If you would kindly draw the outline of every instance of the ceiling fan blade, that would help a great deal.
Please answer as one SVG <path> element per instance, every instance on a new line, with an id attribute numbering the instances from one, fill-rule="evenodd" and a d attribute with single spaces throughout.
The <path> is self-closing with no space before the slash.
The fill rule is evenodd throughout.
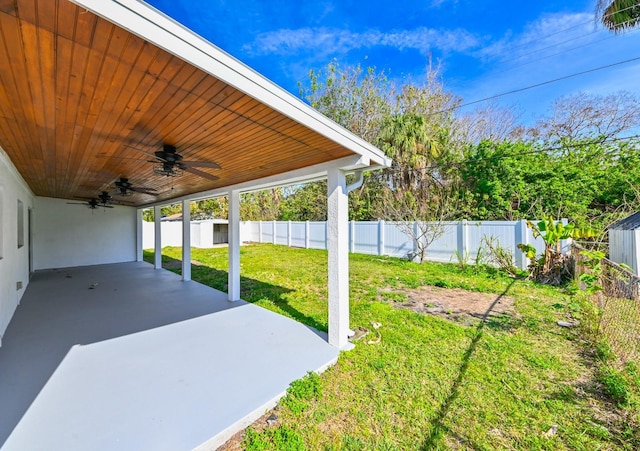
<path id="1" fill-rule="evenodd" d="M 74 202 L 67 202 L 67 204 L 74 205 L 81 205 L 86 206 L 89 204 L 85 202 L 86 203 Z"/>
<path id="2" fill-rule="evenodd" d="M 220 178 L 216 176 L 199 170 L 191 167 L 184 167 L 183 170 L 190 173 L 200 176 L 200 177 L 215 181 L 219 179 Z"/>
<path id="3" fill-rule="evenodd" d="M 144 193 L 142 194 L 156 195 L 158 194 L 156 190 L 151 188 L 139 187 L 131 187 L 130 190 L 135 192 Z"/>
<path id="4" fill-rule="evenodd" d="M 208 168 L 221 169 L 220 165 L 214 162 L 194 161 L 181 161 L 182 164 L 186 167 L 203 167 Z"/>

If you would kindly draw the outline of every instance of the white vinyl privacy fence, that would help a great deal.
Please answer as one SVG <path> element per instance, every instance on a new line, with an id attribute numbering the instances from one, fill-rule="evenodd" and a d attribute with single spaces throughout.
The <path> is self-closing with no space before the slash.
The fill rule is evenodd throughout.
<path id="1" fill-rule="evenodd" d="M 486 251 L 485 240 L 491 240 L 513 254 L 515 266 L 525 270 L 529 262 L 517 247 L 520 243 L 531 244 L 540 252 L 544 252 L 544 243 L 541 238 L 535 239 L 525 220 L 518 221 L 484 221 L 480 222 L 466 221 L 441 223 L 442 233 L 426 250 L 426 260 L 442 262 L 457 262 L 460 257 L 473 264 L 477 257 Z M 350 221 L 349 226 L 349 252 L 377 255 L 385 255 L 406 258 L 414 254 L 416 249 L 412 236 L 406 233 L 407 227 L 395 222 L 378 221 L 374 222 Z M 241 237 L 244 242 L 270 243 L 295 247 L 318 249 L 326 249 L 326 222 L 261 221 L 241 222 Z M 569 243 L 563 243 L 563 249 L 568 249 Z"/>
<path id="2" fill-rule="evenodd" d="M 228 227 L 227 220 L 199 220 L 191 221 L 190 225 L 191 245 L 196 248 L 210 248 L 223 243 L 228 243 Z M 162 247 L 169 246 L 182 246 L 182 221 L 163 221 L 161 224 L 161 229 Z M 150 249 L 154 247 L 155 233 L 154 222 L 142 221 L 142 233 L 143 249 Z"/>
<path id="3" fill-rule="evenodd" d="M 544 249 L 544 242 L 539 238 L 535 240 L 524 219 L 519 221 L 467 221 L 442 223 L 442 235 L 427 248 L 426 260 L 442 262 L 456 262 L 461 258 L 470 263 L 475 263 L 476 257 L 486 251 L 485 239 L 492 240 L 513 255 L 515 266 L 525 270 L 529 262 L 517 247 L 521 242 L 531 244 L 541 253 Z M 327 222 L 261 221 L 241 222 L 240 233 L 242 242 L 270 243 L 295 247 L 315 249 L 327 249 Z M 350 221 L 349 226 L 349 252 L 377 255 L 383 255 L 406 258 L 414 254 L 416 249 L 412 236 L 406 233 L 407 227 L 395 222 L 378 221 L 370 222 Z M 194 222 L 191 225 L 192 246 L 204 248 L 212 247 L 223 240 L 216 239 L 211 221 Z M 163 222 L 161 226 L 162 230 L 162 246 L 182 246 L 182 222 Z M 153 223 L 143 223 L 143 245 L 145 249 L 153 247 L 154 239 Z M 570 243 L 563 243 L 563 250 L 568 251 Z"/>

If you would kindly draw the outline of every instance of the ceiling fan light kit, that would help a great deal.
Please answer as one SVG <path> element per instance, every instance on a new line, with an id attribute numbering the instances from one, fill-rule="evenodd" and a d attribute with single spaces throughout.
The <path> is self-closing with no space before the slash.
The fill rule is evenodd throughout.
<path id="1" fill-rule="evenodd" d="M 182 155 L 177 152 L 176 146 L 164 143 L 161 150 L 157 151 L 152 154 L 134 147 L 133 148 L 138 151 L 154 157 L 156 159 L 148 161 L 154 164 L 153 171 L 156 174 L 167 177 L 180 177 L 186 172 L 190 173 L 209 180 L 218 180 L 219 177 L 197 169 L 197 167 L 217 169 L 221 169 L 220 165 L 211 161 L 188 161 L 184 160 Z"/>
<path id="2" fill-rule="evenodd" d="M 178 167 L 165 163 L 159 163 L 154 165 L 153 172 L 158 175 L 169 177 L 179 177 L 183 175 L 184 171 Z"/>

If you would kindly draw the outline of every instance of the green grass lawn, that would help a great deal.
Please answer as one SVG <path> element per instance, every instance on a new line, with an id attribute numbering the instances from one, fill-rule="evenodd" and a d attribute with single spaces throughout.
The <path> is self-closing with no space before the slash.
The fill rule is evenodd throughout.
<path id="1" fill-rule="evenodd" d="M 558 327 L 556 321 L 565 320 L 568 314 L 579 315 L 579 305 L 567 291 L 510 278 L 494 269 L 431 263 L 420 265 L 400 259 L 352 254 L 350 260 L 351 325 L 371 328 L 371 321 L 380 323 L 380 343 L 369 344 L 369 337 L 358 342 L 354 350 L 342 353 L 337 364 L 317 378 L 305 378 L 279 406 L 277 425 L 268 428 L 258 425 L 248 431 L 244 444 L 246 449 L 400 450 L 429 449 L 570 449 L 587 450 L 640 448 L 638 406 L 632 402 L 624 411 L 613 404 L 597 381 L 592 355 L 578 330 Z M 327 254 L 323 251 L 298 249 L 269 245 L 253 245 L 241 247 L 242 298 L 322 330 L 327 329 Z M 516 312 L 512 317 L 464 325 L 444 319 L 396 308 L 389 299 L 403 300 L 403 289 L 431 285 L 513 296 Z M 192 279 L 226 292 L 227 249 L 193 249 Z M 180 248 L 164 248 L 163 262 L 180 258 Z M 152 261 L 152 253 L 145 252 L 145 260 Z"/>

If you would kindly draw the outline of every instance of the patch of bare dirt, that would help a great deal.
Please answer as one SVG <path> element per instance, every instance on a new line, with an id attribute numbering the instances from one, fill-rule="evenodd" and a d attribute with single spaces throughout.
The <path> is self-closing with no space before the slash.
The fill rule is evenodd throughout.
<path id="1" fill-rule="evenodd" d="M 514 298 L 495 294 L 475 292 L 457 288 L 453 289 L 428 286 L 423 286 L 418 288 L 397 290 L 383 292 L 381 297 L 388 302 L 392 302 L 396 308 L 408 309 L 417 313 L 433 315 L 460 322 L 467 323 L 474 319 L 488 319 L 515 315 Z M 406 300 L 398 300 L 398 294 L 406 296 Z"/>

